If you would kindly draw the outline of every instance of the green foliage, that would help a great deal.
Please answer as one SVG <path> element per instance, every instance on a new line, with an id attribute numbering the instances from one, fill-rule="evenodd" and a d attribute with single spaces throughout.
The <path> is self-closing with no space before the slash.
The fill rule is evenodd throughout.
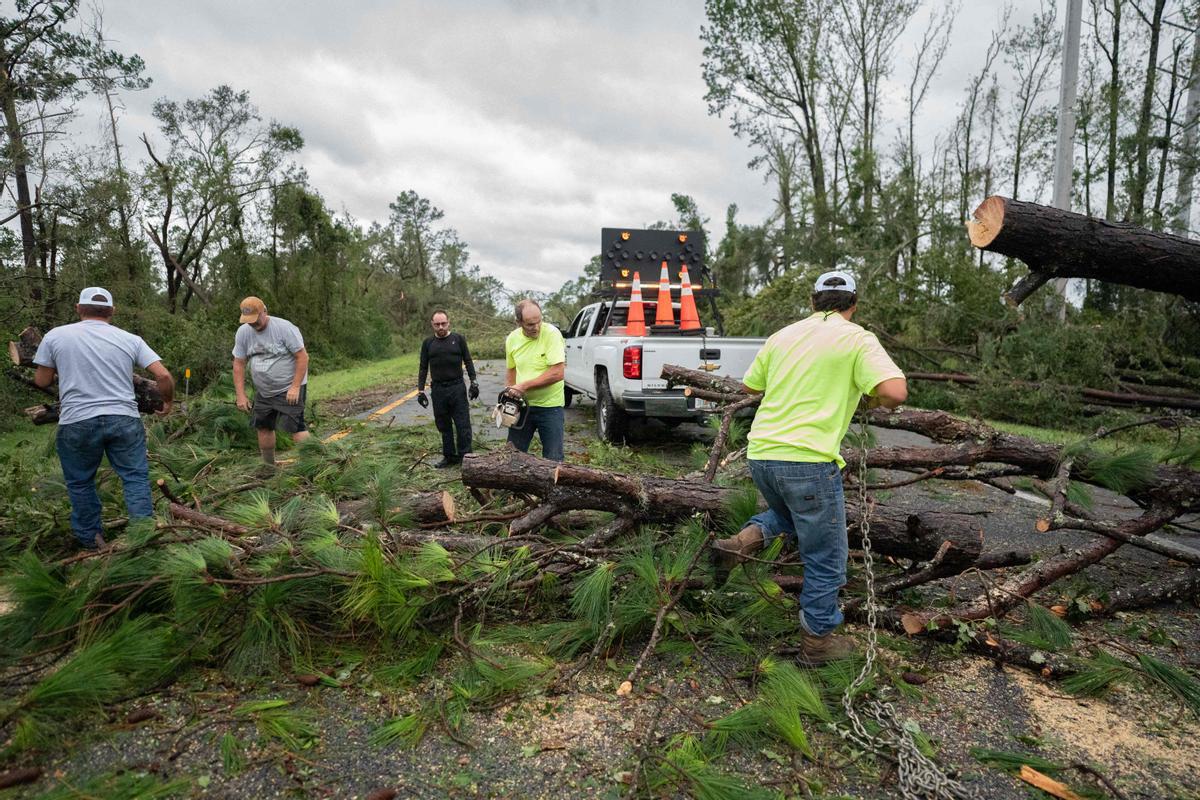
<path id="1" fill-rule="evenodd" d="M 379 747 L 399 742 L 414 748 L 423 739 L 424 735 L 430 724 L 424 713 L 414 712 L 392 720 L 377 728 L 370 734 L 369 741 L 372 745 Z"/>
<path id="2" fill-rule="evenodd" d="M 110 702 L 128 691 L 147 687 L 167 676 L 173 669 L 171 630 L 153 617 L 147 616 L 120 624 L 111 632 L 102 635 L 76 652 L 58 668 L 42 679 L 20 697 L 0 707 L 0 724 L 11 722 L 16 727 L 10 748 L 19 752 L 43 743 L 58 726 L 79 716 L 97 712 L 103 703 Z"/>
<path id="3" fill-rule="evenodd" d="M 1019 629 L 1005 627 L 1004 632 L 1009 638 L 1049 652 L 1059 652 L 1069 647 L 1073 641 L 1074 632 L 1066 622 L 1044 607 L 1035 603 L 1030 603 L 1027 607 L 1027 618 L 1025 626 Z"/>
<path id="4" fill-rule="evenodd" d="M 245 746 L 235 735 L 227 732 L 220 737 L 219 748 L 223 768 L 227 775 L 234 776 L 240 773 L 246 766 Z"/>
<path id="5" fill-rule="evenodd" d="M 1114 657 L 1100 650 L 1095 657 L 1080 665 L 1078 671 L 1064 679 L 1060 684 L 1067 693 L 1093 697 L 1102 696 L 1117 684 L 1127 681 L 1134 673 L 1134 669 L 1123 661 Z"/>
<path id="6" fill-rule="evenodd" d="M 574 615 L 587 622 L 592 630 L 598 632 L 607 622 L 610 616 L 615 564 L 606 562 L 598 565 L 577 582 L 571 601 L 571 610 Z"/>
<path id="7" fill-rule="evenodd" d="M 1065 766 L 1034 755 L 973 747 L 970 751 L 972 757 L 986 765 L 1009 772 L 1018 772 L 1024 764 L 1043 773 L 1053 775 L 1066 770 Z"/>
<path id="8" fill-rule="evenodd" d="M 1193 713 L 1200 717 L 1200 682 L 1189 672 L 1166 663 L 1146 653 L 1138 653 L 1137 660 L 1142 671 L 1153 681 L 1169 691 L 1186 704 Z"/>
<path id="9" fill-rule="evenodd" d="M 1090 452 L 1084 463 L 1079 465 L 1080 472 L 1090 480 L 1119 493 L 1126 493 L 1140 488 L 1153 480 L 1153 474 L 1158 462 L 1155 452 L 1148 448 L 1135 448 L 1117 453 L 1104 453 Z"/>
<path id="10" fill-rule="evenodd" d="M 295 752 L 311 748 L 318 740 L 318 732 L 312 712 L 291 708 L 291 700 L 273 699 L 243 703 L 234 710 L 234 716 L 252 719 L 262 739 L 277 741 L 288 751 Z"/>
<path id="11" fill-rule="evenodd" d="M 763 788 L 748 785 L 740 779 L 721 773 L 712 766 L 699 742 L 693 737 L 684 735 L 675 738 L 666 752 L 658 757 L 654 765 L 647 769 L 646 783 L 653 792 L 660 795 L 669 787 L 674 787 L 676 791 L 699 800 L 765 800 L 776 797 L 774 793 Z"/>
<path id="12" fill-rule="evenodd" d="M 36 800 L 92 800 L 96 798 L 120 798 L 124 800 L 161 800 L 168 798 L 185 796 L 191 787 L 190 781 L 183 779 L 165 781 L 143 772 L 121 772 L 91 778 L 81 783 L 76 783 L 70 779 L 61 780 L 58 786 L 36 796 Z"/>

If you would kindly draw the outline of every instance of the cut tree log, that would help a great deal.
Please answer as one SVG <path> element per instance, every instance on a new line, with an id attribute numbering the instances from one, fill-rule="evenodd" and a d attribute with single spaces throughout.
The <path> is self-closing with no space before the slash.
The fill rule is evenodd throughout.
<path id="1" fill-rule="evenodd" d="M 1193 301 L 1200 301 L 1200 241 L 1149 230 L 1132 224 L 1107 221 L 1046 206 L 996 195 L 986 198 L 975 210 L 973 220 L 966 223 L 971 243 L 980 249 L 1019 259 L 1033 271 L 1007 295 L 1010 303 L 1017 305 L 1042 283 L 1054 278 L 1087 278 L 1178 295 Z"/>
<path id="2" fill-rule="evenodd" d="M 416 525 L 432 525 L 451 524 L 456 521 L 457 513 L 454 498 L 447 491 L 430 491 L 413 493 L 397 499 L 397 504 L 389 510 L 391 514 L 408 516 Z M 374 502 L 368 499 L 356 499 L 339 502 L 337 508 L 342 524 L 355 525 L 364 519 L 374 516 L 373 508 Z"/>
<path id="3" fill-rule="evenodd" d="M 21 366 L 30 367 L 35 366 L 33 359 L 42 340 L 42 336 L 39 330 L 33 326 L 29 326 L 22 331 L 16 341 L 9 341 L 8 348 L 10 358 L 14 366 Z"/>

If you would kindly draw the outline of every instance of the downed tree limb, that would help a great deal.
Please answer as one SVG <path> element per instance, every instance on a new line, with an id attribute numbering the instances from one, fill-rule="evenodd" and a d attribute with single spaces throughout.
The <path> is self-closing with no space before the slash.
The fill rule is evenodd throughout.
<path id="1" fill-rule="evenodd" d="M 200 512 L 175 502 L 169 502 L 168 506 L 169 512 L 174 518 L 199 527 L 218 531 L 235 536 L 248 536 L 251 532 L 249 528 L 224 519 Z"/>
<path id="2" fill-rule="evenodd" d="M 457 521 L 456 505 L 452 495 L 444 491 L 428 491 L 412 493 L 395 499 L 398 503 L 389 510 L 389 514 L 406 516 L 419 525 L 439 525 L 452 524 Z M 365 518 L 373 515 L 374 503 L 371 499 L 356 499 L 339 502 L 337 508 L 342 524 L 354 525 Z"/>
<path id="3" fill-rule="evenodd" d="M 502 489 L 534 495 L 543 500 L 527 514 L 509 525 L 511 536 L 527 535 L 567 510 L 589 509 L 612 512 L 617 516 L 609 526 L 584 540 L 584 548 L 600 547 L 640 523 L 671 523 L 701 512 L 719 516 L 743 490 L 701 483 L 690 479 L 631 476 L 579 465 L 562 464 L 508 448 L 484 454 L 470 454 L 463 459 L 462 476 L 464 485 L 475 488 Z M 983 551 L 984 531 L 977 516 L 925 510 L 916 512 L 876 503 L 872 513 L 872 539 L 876 550 L 883 555 L 925 562 L 942 553 L 941 568 L 949 575 L 977 566 Z M 852 546 L 860 543 L 860 508 L 852 501 L 846 504 L 848 531 Z"/>
<path id="4" fill-rule="evenodd" d="M 1030 568 L 998 585 L 984 595 L 946 612 L 916 612 L 903 615 L 902 622 L 906 631 L 911 634 L 921 633 L 930 625 L 941 627 L 950 625 L 954 620 L 975 620 L 1002 616 L 1012 609 L 1022 604 L 1035 593 L 1063 577 L 1073 574 L 1099 561 L 1119 548 L 1123 543 L 1119 538 L 1105 537 L 1078 548 L 1047 558 Z M 1166 507 L 1154 507 L 1139 517 L 1121 524 L 1121 531 L 1134 536 L 1142 536 L 1159 528 L 1178 515 L 1178 509 Z"/>
<path id="5" fill-rule="evenodd" d="M 1193 301 L 1200 301 L 1200 241 L 1149 230 L 1132 224 L 1108 221 L 1029 202 L 994 195 L 984 200 L 974 211 L 974 219 L 966 223 L 971 243 L 980 249 L 1019 259 L 1030 267 L 1032 273 L 1010 292 L 1010 302 L 1016 305 L 1031 294 L 1038 284 L 1053 278 L 1087 278 L 1178 295 Z"/>
<path id="6" fill-rule="evenodd" d="M 1108 616 L 1124 611 L 1145 609 L 1169 603 L 1188 602 L 1195 603 L 1200 600 L 1200 570 L 1192 569 L 1177 577 L 1167 580 L 1155 580 L 1135 587 L 1116 589 L 1110 596 L 1107 602 L 1099 603 L 1099 608 L 1095 608 L 1096 613 Z"/>

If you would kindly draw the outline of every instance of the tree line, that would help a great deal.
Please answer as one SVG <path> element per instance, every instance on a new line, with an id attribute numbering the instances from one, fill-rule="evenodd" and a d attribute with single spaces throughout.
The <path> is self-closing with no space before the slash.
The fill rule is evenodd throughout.
<path id="1" fill-rule="evenodd" d="M 1003 307 L 999 295 L 1026 267 L 972 251 L 962 226 L 976 203 L 993 192 L 1044 203 L 1049 199 L 1061 52 L 1061 27 L 1048 0 L 1030 15 L 1007 7 L 965 10 L 957 0 L 706 0 L 701 64 L 709 110 L 754 147 L 752 163 L 772 190 L 773 207 L 766 219 L 746 221 L 732 204 L 715 223 L 690 195 L 670 194 L 675 216 L 650 226 L 704 228 L 729 333 L 763 335 L 802 314 L 814 273 L 833 267 L 855 270 L 870 299 L 863 317 L 895 346 L 908 367 L 963 369 L 1044 383 L 1110 383 L 1129 370 L 1182 371 L 1200 378 L 1200 316 L 1194 303 L 1100 283 L 1074 287 L 1067 322 L 1058 323 L 1054 295 L 1044 289 L 1047 309 L 1028 302 L 1021 313 Z M 134 153 L 120 136 L 122 96 L 152 87 L 144 61 L 111 47 L 98 12 L 85 19 L 77 0 L 16 0 L 14 14 L 0 18 L 0 96 L 6 133 L 0 159 L 5 194 L 0 226 L 0 322 L 7 331 L 66 322 L 79 285 L 106 284 L 122 298 L 124 324 L 149 335 L 169 364 L 188 364 L 202 381 L 220 374 L 227 361 L 228 309 L 245 294 L 258 294 L 301 326 L 317 359 L 371 358 L 423 332 L 427 313 L 439 305 L 473 325 L 504 328 L 508 311 L 504 286 L 472 264 L 470 249 L 431 200 L 409 190 L 398 194 L 385 221 L 362 221 L 334 211 L 296 162 L 304 137 L 294 126 L 263 118 L 247 93 L 222 85 L 197 98 L 157 100 L 152 107 L 155 129 L 143 131 Z M 1085 0 L 1072 207 L 1099 216 L 1190 235 L 1195 172 L 1199 10 L 1193 0 Z M 958 30 L 983 23 L 993 30 L 962 82 L 953 123 L 930 133 L 921 125 Z M 564 324 L 590 295 L 598 268 L 595 260 L 576 278 L 542 297 L 550 319 Z M 84 147 L 70 136 L 82 99 L 91 96 L 107 111 L 104 141 Z M 1025 403 L 996 402 L 1003 413 L 1034 416 L 1062 398 Z"/>
<path id="2" fill-rule="evenodd" d="M 225 370 L 232 333 L 231 316 L 239 298 L 254 293 L 300 326 L 318 359 L 378 357 L 392 348 L 394 337 L 410 338 L 423 330 L 429 310 L 437 304 L 484 324 L 494 319 L 506 296 L 502 284 L 472 264 L 470 249 L 431 201 L 408 189 L 397 194 L 386 222 L 362 221 L 334 211 L 294 158 L 305 144 L 298 128 L 263 117 L 247 92 L 222 85 L 195 99 L 158 99 L 151 108 L 156 129 L 141 132 L 137 152 L 130 152 L 120 134 L 122 96 L 152 87 L 144 61 L 110 46 L 100 12 L 82 12 L 78 1 L 17 1 L 12 16 L 0 17 L 0 92 L 5 134 L 0 167 L 4 188 L 0 233 L 0 326 L 11 335 L 29 323 L 45 327 L 70 321 L 77 292 L 84 285 L 103 285 L 114 291 L 120 308 L 119 324 L 144 333 L 173 368 L 190 367 L 201 384 Z M 84 145 L 71 135 L 83 100 L 96 97 L 106 111 L 102 142 Z"/>

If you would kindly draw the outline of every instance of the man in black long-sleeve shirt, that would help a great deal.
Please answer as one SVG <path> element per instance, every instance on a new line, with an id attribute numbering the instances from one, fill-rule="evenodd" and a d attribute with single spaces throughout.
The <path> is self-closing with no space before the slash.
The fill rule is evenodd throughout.
<path id="1" fill-rule="evenodd" d="M 424 392 L 427 374 L 430 379 L 435 423 L 442 436 L 443 459 L 434 466 L 444 468 L 460 463 L 465 454 L 471 452 L 472 432 L 469 411 L 468 393 L 462 381 L 464 364 L 470 380 L 469 399 L 478 399 L 479 391 L 475 370 L 465 338 L 461 334 L 451 333 L 447 312 L 437 309 L 430 319 L 434 334 L 423 342 L 420 355 L 418 402 L 424 407 L 429 407 L 429 399 Z"/>

